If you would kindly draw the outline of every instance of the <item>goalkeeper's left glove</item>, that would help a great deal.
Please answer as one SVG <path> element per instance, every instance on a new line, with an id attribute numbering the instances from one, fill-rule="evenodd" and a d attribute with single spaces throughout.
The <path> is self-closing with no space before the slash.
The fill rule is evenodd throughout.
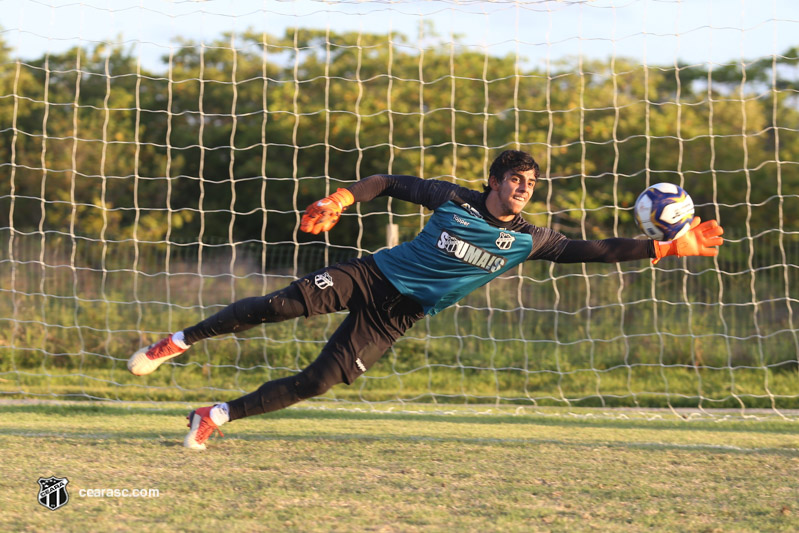
<path id="1" fill-rule="evenodd" d="M 354 203 L 354 198 L 351 192 L 347 189 L 339 188 L 336 192 L 325 198 L 311 204 L 307 207 L 305 213 L 302 218 L 300 227 L 301 231 L 315 235 L 323 231 L 328 231 L 337 223 L 340 218 L 342 211 Z"/>
<path id="2" fill-rule="evenodd" d="M 695 256 L 704 256 L 713 257 L 718 255 L 718 248 L 714 248 L 723 244 L 723 229 L 714 219 L 701 223 L 701 219 L 697 216 L 692 220 L 689 231 L 682 236 L 672 241 L 655 241 L 656 258 L 652 260 L 652 265 L 656 264 L 663 257 L 674 255 L 678 257 Z"/>

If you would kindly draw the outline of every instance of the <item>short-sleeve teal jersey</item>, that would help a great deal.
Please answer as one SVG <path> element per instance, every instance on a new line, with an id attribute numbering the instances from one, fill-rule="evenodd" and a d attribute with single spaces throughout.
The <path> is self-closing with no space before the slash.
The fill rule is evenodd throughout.
<path id="1" fill-rule="evenodd" d="M 420 234 L 413 240 L 379 252 L 374 257 L 379 268 L 400 292 L 413 298 L 421 304 L 427 314 L 433 315 L 463 298 L 467 294 L 529 258 L 533 245 L 533 235 L 491 226 L 484 218 L 452 201 L 448 201 L 436 209 Z"/>

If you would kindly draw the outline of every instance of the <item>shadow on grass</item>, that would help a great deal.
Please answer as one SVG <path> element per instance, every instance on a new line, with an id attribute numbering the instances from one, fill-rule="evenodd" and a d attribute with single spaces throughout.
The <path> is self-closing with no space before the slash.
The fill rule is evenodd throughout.
<path id="1" fill-rule="evenodd" d="M 572 415 L 564 413 L 551 415 L 530 413 L 515 415 L 508 414 L 412 413 L 371 411 L 367 412 L 339 409 L 329 409 L 305 406 L 264 414 L 260 418 L 311 420 L 416 421 L 443 424 L 479 424 L 492 425 L 505 424 L 571 428 L 601 428 L 692 431 L 700 430 L 711 432 L 748 432 L 782 434 L 796 434 L 799 429 L 799 421 L 785 420 L 755 420 L 732 417 L 716 420 L 701 419 L 685 420 L 675 418 L 671 420 L 635 418 L 613 418 L 582 414 Z M 172 417 L 184 417 L 191 411 L 191 407 L 110 405 L 106 403 L 43 404 L 5 403 L 0 402 L 0 414 L 36 414 L 50 416 L 107 416 L 140 415 Z"/>
<path id="2" fill-rule="evenodd" d="M 421 435 L 381 435 L 350 433 L 344 434 L 332 432 L 317 431 L 313 434 L 273 434 L 267 429 L 260 431 L 249 429 L 221 438 L 214 436 L 205 452 L 185 450 L 187 454 L 206 453 L 229 453 L 231 449 L 243 443 L 300 442 L 325 444 L 339 443 L 351 446 L 353 442 L 388 447 L 404 444 L 452 444 L 466 446 L 506 446 L 516 448 L 521 444 L 527 447 L 548 446 L 577 449 L 615 449 L 669 451 L 699 451 L 707 453 L 724 455 L 728 454 L 774 456 L 789 458 L 799 458 L 799 448 L 789 447 L 770 447 L 748 448 L 731 445 L 718 444 L 629 441 L 621 442 L 586 438 L 582 441 L 541 438 L 466 437 Z M 139 448 L 150 445 L 165 448 L 181 448 L 185 431 L 181 429 L 153 432 L 136 429 L 111 431 L 98 433 L 81 431 L 26 431 L 11 429 L 0 429 L 0 435 L 5 436 L 38 439 L 47 437 L 49 444 L 68 443 L 75 440 L 75 445 L 83 447 L 106 446 L 129 446 Z"/>

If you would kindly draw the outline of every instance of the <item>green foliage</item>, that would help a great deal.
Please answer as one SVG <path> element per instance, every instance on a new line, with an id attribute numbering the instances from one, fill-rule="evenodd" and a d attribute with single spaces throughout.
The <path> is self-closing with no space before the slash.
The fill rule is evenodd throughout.
<path id="1" fill-rule="evenodd" d="M 522 290 L 515 281 L 501 281 L 417 328 L 397 345 L 367 387 L 374 396 L 429 395 L 431 387 L 462 400 L 466 389 L 476 398 L 528 398 L 534 389 L 557 403 L 567 397 L 589 402 L 697 402 L 701 396 L 736 405 L 740 391 L 754 402 L 770 403 L 772 393 L 795 399 L 796 345 L 793 291 L 797 274 L 790 262 L 799 224 L 799 166 L 794 162 L 799 144 L 795 48 L 775 57 L 725 65 L 641 65 L 623 58 L 588 61 L 563 59 L 544 71 L 513 56 L 495 57 L 442 39 L 428 26 L 423 50 L 403 36 L 299 29 L 275 36 L 251 31 L 204 44 L 180 40 L 160 71 L 144 70 L 130 50 L 119 44 L 77 48 L 24 63 L 11 58 L 8 46 L 0 44 L 0 157 L 8 179 L 0 179 L 3 254 L 0 258 L 2 369 L 14 376 L 12 387 L 27 387 L 25 372 L 41 368 L 51 375 L 48 390 L 86 391 L 87 384 L 124 383 L 110 393 L 150 397 L 224 382 L 224 389 L 245 390 L 263 379 L 261 372 L 227 372 L 232 349 L 237 367 L 263 369 L 269 374 L 295 368 L 314 356 L 336 319 L 273 327 L 254 336 L 264 342 L 209 343 L 186 365 L 153 380 L 152 387 L 127 386 L 123 356 L 154 337 L 188 323 L 238 297 L 261 293 L 289 277 L 385 244 L 386 199 L 352 208 L 326 242 L 297 232 L 299 213 L 312 199 L 374 173 L 411 174 L 481 187 L 490 161 L 500 148 L 529 149 L 541 163 L 544 177 L 528 210 L 530 220 L 582 239 L 634 235 L 630 211 L 638 192 L 654 181 L 679 182 L 691 193 L 702 218 L 718 217 L 727 233 L 717 272 L 705 262 L 671 263 L 666 273 L 645 268 L 620 272 L 613 266 L 526 265 Z M 424 211 L 394 200 L 390 211 L 404 241 L 419 231 Z"/>
<path id="2" fill-rule="evenodd" d="M 638 191 L 653 181 L 678 181 L 687 187 L 705 217 L 718 216 L 734 232 L 741 221 L 739 203 L 756 206 L 746 215 L 752 234 L 775 227 L 774 210 L 783 207 L 783 229 L 797 228 L 795 199 L 784 194 L 799 187 L 799 168 L 789 163 L 798 149 L 796 83 L 789 70 L 797 64 L 796 49 L 766 60 L 741 63 L 717 66 L 641 66 L 623 58 L 577 63 L 571 58 L 554 63 L 549 72 L 522 64 L 514 56 L 494 57 L 439 39 L 429 27 L 428 48 L 410 46 L 404 36 L 297 29 L 280 36 L 248 32 L 204 45 L 182 40 L 159 72 L 147 72 L 124 47 L 102 44 L 90 49 L 76 48 L 27 63 L 12 61 L 3 42 L 0 115 L 12 127 L 2 132 L 0 159 L 12 163 L 16 204 L 10 225 L 20 230 L 68 228 L 76 234 L 92 238 L 219 242 L 261 240 L 266 212 L 270 233 L 286 240 L 295 232 L 296 218 L 269 212 L 297 209 L 333 188 L 375 173 L 392 172 L 446 178 L 479 187 L 493 154 L 485 147 L 522 147 L 534 152 L 550 181 L 542 186 L 530 210 L 534 218 L 576 236 L 586 229 L 592 237 L 629 233 L 629 210 Z M 374 249 L 386 241 L 381 231 L 347 231 L 332 238 L 337 245 Z M 419 213 L 417 207 L 392 204 L 397 214 Z M 9 181 L 0 186 L 3 207 L 9 206 Z M 411 217 L 398 220 L 410 233 L 418 225 Z M 386 208 L 380 201 L 362 208 L 363 214 Z"/>

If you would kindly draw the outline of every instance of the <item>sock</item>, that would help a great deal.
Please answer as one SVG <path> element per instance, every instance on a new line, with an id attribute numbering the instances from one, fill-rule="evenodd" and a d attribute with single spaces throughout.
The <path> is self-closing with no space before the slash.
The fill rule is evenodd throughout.
<path id="1" fill-rule="evenodd" d="M 184 334 L 182 330 L 173 334 L 171 337 L 172 342 L 182 349 L 188 349 L 190 345 L 185 342 Z"/>
<path id="2" fill-rule="evenodd" d="M 229 409 L 227 403 L 222 403 L 214 406 L 211 410 L 209 414 L 212 421 L 218 426 L 220 426 L 225 423 L 229 421 Z"/>

